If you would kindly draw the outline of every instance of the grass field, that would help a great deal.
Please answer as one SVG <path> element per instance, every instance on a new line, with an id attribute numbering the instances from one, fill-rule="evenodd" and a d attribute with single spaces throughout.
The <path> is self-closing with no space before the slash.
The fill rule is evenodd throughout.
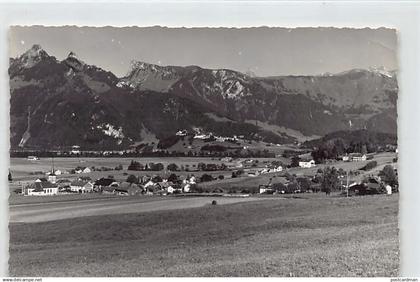
<path id="1" fill-rule="evenodd" d="M 167 171 L 153 172 L 155 171 L 126 171 L 132 159 L 144 164 L 152 162 L 156 163 L 161 162 L 165 167 L 170 163 L 175 163 L 179 166 L 184 165 L 189 165 L 191 169 L 194 164 L 196 167 L 199 162 L 219 164 L 224 163 L 216 158 L 199 158 L 175 157 L 173 158 L 54 158 L 55 169 L 66 170 L 70 170 L 80 166 L 85 166 L 90 167 L 94 166 L 98 168 L 103 166 L 105 167 L 114 168 L 120 164 L 123 165 L 124 170 L 118 171 L 95 171 L 91 173 L 83 174 L 65 174 L 58 176 L 58 179 L 69 178 L 73 179 L 82 176 L 90 176 L 92 179 L 96 179 L 113 175 L 116 180 L 124 181 L 127 177 L 124 173 L 139 175 L 158 175 L 169 176 L 171 172 Z M 51 170 L 52 166 L 52 158 L 44 158 L 38 161 L 30 161 L 24 158 L 10 158 L 10 169 L 15 183 L 32 181 L 38 177 L 45 177 L 45 174 L 39 174 L 33 175 L 32 173 L 40 171 L 45 172 Z M 223 175 L 230 176 L 231 172 L 227 171 L 205 172 L 177 172 L 178 175 L 193 175 L 200 176 L 204 173 L 211 174 L 215 176 Z M 270 162 L 274 160 L 280 160 L 289 161 L 282 159 L 269 158 L 259 159 L 257 158 L 263 167 L 265 162 Z"/>
<path id="2" fill-rule="evenodd" d="M 9 267 L 11 276 L 397 276 L 399 267 L 398 212 L 398 195 L 378 195 L 351 198 L 313 197 L 294 199 L 276 198 L 225 205 L 209 205 L 193 208 L 126 214 L 103 215 L 34 223 L 10 223 L 10 254 Z"/>

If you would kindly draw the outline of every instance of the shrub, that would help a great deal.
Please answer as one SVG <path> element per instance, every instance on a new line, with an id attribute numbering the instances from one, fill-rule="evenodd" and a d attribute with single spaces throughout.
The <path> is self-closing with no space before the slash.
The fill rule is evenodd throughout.
<path id="1" fill-rule="evenodd" d="M 369 162 L 362 168 L 360 169 L 366 171 L 373 169 L 371 168 L 373 168 L 377 166 L 377 162 L 375 161 L 371 161 Z"/>
<path id="2" fill-rule="evenodd" d="M 180 139 L 180 137 L 175 135 L 166 138 L 159 141 L 158 146 L 157 144 L 158 149 L 167 149 L 176 144 Z"/>
<path id="3" fill-rule="evenodd" d="M 174 163 L 170 163 L 169 165 L 168 163 L 167 170 L 172 171 L 178 171 L 179 169 L 177 165 L 177 164 Z"/>
<path id="4" fill-rule="evenodd" d="M 144 170 L 144 166 L 140 163 L 136 161 L 133 161 L 133 159 L 127 169 L 128 170 L 135 171 L 139 171 Z"/>
<path id="5" fill-rule="evenodd" d="M 133 183 L 138 183 L 138 178 L 134 175 L 129 175 L 126 180 L 126 182 Z"/>
<path id="6" fill-rule="evenodd" d="M 211 175 L 207 174 L 203 174 L 200 179 L 201 182 L 208 182 L 213 180 L 213 177 Z"/>
<path id="7" fill-rule="evenodd" d="M 386 165 L 383 169 L 383 170 L 379 172 L 379 175 L 384 182 L 392 187 L 398 185 L 398 181 L 397 176 L 392 166 L 388 165 Z"/>

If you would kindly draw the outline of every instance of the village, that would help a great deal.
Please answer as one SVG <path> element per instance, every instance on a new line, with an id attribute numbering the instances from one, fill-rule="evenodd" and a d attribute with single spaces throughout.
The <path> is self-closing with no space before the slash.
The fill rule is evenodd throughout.
<path id="1" fill-rule="evenodd" d="M 181 157 L 179 163 L 173 162 L 165 164 L 157 162 L 144 163 L 142 159 L 132 160 L 126 166 L 119 163 L 114 166 L 88 166 L 89 158 L 83 159 L 83 165 L 79 165 L 69 169 L 60 168 L 60 159 L 51 158 L 51 168 L 46 171 L 36 170 L 28 173 L 24 180 L 16 181 L 14 193 L 18 195 L 29 196 L 48 196 L 92 193 L 135 196 L 144 195 L 152 196 L 217 194 L 222 195 L 295 194 L 300 193 L 339 192 L 345 195 L 392 193 L 398 191 L 398 181 L 385 179 L 390 177 L 396 179 L 397 175 L 396 162 L 397 149 L 394 153 L 369 154 L 355 153 L 345 154 L 334 160 L 329 160 L 324 164 L 316 164 L 310 153 L 303 154 L 289 158 L 271 159 L 235 158 L 231 157 L 213 158 L 203 158 L 197 163 L 184 163 Z M 26 162 L 33 167 L 40 161 L 39 157 L 33 156 L 28 156 Z M 395 176 L 384 175 L 384 166 L 390 166 Z M 325 180 L 328 176 L 335 183 L 330 187 L 325 187 Z M 378 164 L 374 159 L 385 154 L 387 159 Z"/>

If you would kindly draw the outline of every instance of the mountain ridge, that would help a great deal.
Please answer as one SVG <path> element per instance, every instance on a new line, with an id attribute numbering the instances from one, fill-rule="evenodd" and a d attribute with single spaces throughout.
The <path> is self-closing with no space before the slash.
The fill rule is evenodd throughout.
<path id="1" fill-rule="evenodd" d="M 73 51 L 61 62 L 48 54 L 37 44 L 17 58 L 11 58 L 9 69 L 11 93 L 11 147 L 37 146 L 43 148 L 76 144 L 96 149 L 110 147 L 126 148 L 134 143 L 142 141 L 141 132 L 147 130 L 158 138 L 166 138 L 181 129 L 201 128 L 205 131 L 231 136 L 243 135 L 251 139 L 259 139 L 277 143 L 294 142 L 295 138 L 284 133 L 287 129 L 308 136 L 321 136 L 338 130 L 373 129 L 386 132 L 396 132 L 396 104 L 398 87 L 395 75 L 389 76 L 378 71 L 366 70 L 319 77 L 311 76 L 283 76 L 272 78 L 255 77 L 228 69 L 208 69 L 197 66 L 164 66 L 134 61 L 126 76 L 119 78 L 111 72 L 81 61 Z M 259 126 L 250 124 L 249 119 L 261 122 Z M 32 123 L 28 130 L 28 111 Z M 73 137 L 66 137 L 70 132 L 74 132 Z M 26 142 L 21 142 L 24 134 Z"/>

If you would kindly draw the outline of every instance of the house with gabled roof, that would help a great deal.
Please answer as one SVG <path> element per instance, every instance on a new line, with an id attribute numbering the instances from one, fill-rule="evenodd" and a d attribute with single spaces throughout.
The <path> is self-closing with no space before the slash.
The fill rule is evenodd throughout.
<path id="1" fill-rule="evenodd" d="M 58 185 L 54 183 L 52 183 L 46 180 L 37 179 L 35 182 L 29 185 L 24 189 L 24 193 L 22 193 L 26 196 L 42 196 L 57 195 L 58 193 Z"/>
<path id="2" fill-rule="evenodd" d="M 114 189 L 114 193 L 121 195 L 131 195 L 129 196 L 139 195 L 141 194 L 143 189 L 138 185 L 134 183 L 126 182 L 122 182 L 119 186 Z"/>
<path id="3" fill-rule="evenodd" d="M 309 159 L 305 160 L 299 161 L 299 167 L 306 168 L 310 168 L 315 166 L 315 161 L 312 159 Z"/>
<path id="4" fill-rule="evenodd" d="M 117 182 L 112 178 L 100 178 L 94 182 L 94 190 L 99 192 L 103 191 L 104 188 L 114 186 L 118 186 L 118 182 Z"/>
<path id="5" fill-rule="evenodd" d="M 89 193 L 93 192 L 94 184 L 89 181 L 78 180 L 74 180 L 76 181 L 71 182 L 70 186 L 70 190 L 73 192 L 84 193 Z"/>
<path id="6" fill-rule="evenodd" d="M 349 153 L 350 160 L 353 161 L 365 161 L 367 160 L 367 156 L 366 154 L 356 153 L 351 153 L 350 155 Z"/>

